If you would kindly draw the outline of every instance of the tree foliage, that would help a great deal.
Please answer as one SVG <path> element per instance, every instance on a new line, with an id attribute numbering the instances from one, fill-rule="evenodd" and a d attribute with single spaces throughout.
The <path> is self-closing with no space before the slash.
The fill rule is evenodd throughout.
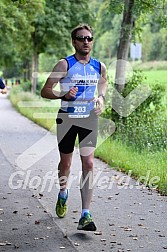
<path id="1" fill-rule="evenodd" d="M 143 46 L 143 60 L 151 60 L 156 59 L 158 60 L 166 58 L 167 52 L 165 52 L 166 47 L 166 43 L 165 39 L 166 37 L 166 33 L 165 28 L 167 28 L 167 0 L 162 0 L 158 1 L 152 0 L 104 0 L 102 4 L 99 7 L 97 18 L 97 23 L 96 28 L 97 30 L 95 40 L 95 56 L 98 57 L 107 64 L 111 62 L 108 57 L 110 52 L 110 58 L 118 57 L 116 59 L 124 59 L 126 62 L 129 56 L 129 52 L 130 42 L 142 42 Z M 125 67 L 117 67 L 116 79 L 124 80 L 124 74 L 122 70 Z M 147 35 L 146 29 L 149 31 Z M 118 20 L 120 21 L 118 26 Z M 122 88 L 124 86 L 121 84 Z"/>
<path id="2" fill-rule="evenodd" d="M 134 23 L 131 36 L 131 40 L 134 42 L 142 42 L 143 46 L 143 60 L 150 60 L 151 57 L 153 58 L 154 56 L 148 56 L 153 52 L 148 46 L 147 40 L 145 38 L 146 36 L 150 43 L 151 48 L 155 47 L 151 44 L 154 42 L 152 37 L 156 36 L 161 37 L 162 44 L 164 45 L 164 37 L 162 34 L 166 33 L 166 29 L 167 11 L 167 1 L 147 1 L 135 0 L 133 8 L 133 21 Z M 118 42 L 120 37 L 121 27 L 121 21 L 123 18 L 123 12 L 126 5 L 129 1 L 121 0 L 115 0 L 117 1 L 109 0 L 104 0 L 103 3 L 98 5 L 97 19 L 96 24 L 95 50 L 94 52 L 96 57 L 98 57 L 106 63 L 108 63 L 108 59 L 105 55 L 105 49 L 103 54 L 103 49 L 99 51 L 100 46 L 108 50 L 112 47 L 114 42 L 114 49 L 111 55 L 111 58 L 116 57 L 117 51 Z M 155 59 L 162 59 L 166 58 L 164 55 L 164 49 L 161 53 L 162 48 L 157 47 L 153 49 L 156 50 L 156 55 Z M 107 40 L 106 43 L 101 44 L 101 37 L 103 37 L 105 32 L 110 32 L 110 45 Z M 149 36 L 148 38 L 146 30 L 149 29 Z M 149 48 L 146 52 L 145 48 Z M 119 25 L 117 24 L 119 19 Z M 155 35 L 152 33 L 157 33 Z M 98 48 L 96 51 L 96 47 Z"/>
<path id="3" fill-rule="evenodd" d="M 95 30 L 94 55 L 103 61 L 108 63 L 112 57 L 116 57 L 119 43 L 123 13 L 126 9 L 126 4 L 131 0 L 93 0 L 89 2 L 86 0 L 78 0 L 77 2 L 73 0 L 66 1 L 50 0 L 36 0 L 32 1 L 26 0 L 0 0 L 0 32 L 1 54 L 0 62 L 1 70 L 5 70 L 6 75 L 10 71 L 10 75 L 14 72 L 16 76 L 26 72 L 26 78 L 30 78 L 30 71 L 32 55 L 36 54 L 37 59 L 39 54 L 44 53 L 52 56 L 54 54 L 57 59 L 65 56 L 71 51 L 70 30 L 79 23 L 84 22 L 94 26 Z M 167 21 L 167 16 L 166 12 L 167 6 L 167 0 L 135 0 L 133 8 L 133 27 L 131 37 L 134 40 L 138 41 L 137 33 L 143 41 L 143 56 L 145 60 L 158 59 L 167 59 L 166 40 L 166 31 L 161 28 L 166 27 Z M 163 46 L 158 49 L 156 43 Z M 148 41 L 144 38 L 148 36 Z M 146 32 L 146 26 L 149 32 Z M 145 48 L 148 48 L 146 52 Z"/>
<path id="4" fill-rule="evenodd" d="M 2 0 L 0 4 L 0 18 L 1 20 L 0 25 L 1 27 L 0 31 L 1 51 L 1 57 L 0 64 L 3 69 L 12 68 L 16 68 L 12 66 L 19 65 L 20 71 L 16 74 L 20 74 L 22 68 L 26 60 L 30 58 L 31 53 L 30 38 L 30 34 L 33 30 L 32 21 L 37 12 L 42 14 L 44 1 L 42 0 L 38 1 L 36 0 L 31 2 L 27 0 L 23 2 L 22 1 Z M 22 67 L 21 66 L 20 61 L 22 61 Z"/>
<path id="5" fill-rule="evenodd" d="M 30 61 L 33 55 L 34 62 L 32 65 L 36 67 L 32 70 L 38 71 L 38 57 L 40 53 L 46 52 L 50 54 L 56 54 L 57 57 L 61 57 L 66 55 L 68 50 L 71 48 L 70 31 L 76 24 L 84 22 L 93 25 L 93 17 L 89 8 L 88 2 L 85 0 L 78 0 L 77 2 L 73 0 L 66 1 L 64 0 L 60 1 L 56 0 L 36 0 L 32 1 L 26 0 L 2 0 L 0 3 L 0 11 L 1 19 L 0 28 L 1 26 L 0 35 L 1 48 L 4 48 L 2 52 L 0 65 L 4 68 L 10 65 L 10 66 L 16 63 L 15 58 L 20 58 L 22 62 L 22 66 L 30 65 Z"/>

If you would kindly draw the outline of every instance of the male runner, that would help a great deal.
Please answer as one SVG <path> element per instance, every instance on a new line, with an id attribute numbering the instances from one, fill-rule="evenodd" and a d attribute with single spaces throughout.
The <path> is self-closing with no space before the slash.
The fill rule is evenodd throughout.
<path id="1" fill-rule="evenodd" d="M 93 171 L 94 151 L 96 146 L 98 127 L 98 117 L 102 112 L 107 85 L 106 76 L 106 68 L 104 64 L 95 59 L 90 56 L 93 44 L 93 32 L 90 26 L 84 24 L 76 27 L 71 31 L 72 44 L 75 49 L 75 54 L 60 60 L 55 66 L 51 74 L 47 80 L 41 92 L 41 96 L 44 98 L 53 99 L 61 99 L 61 106 L 56 120 L 57 124 L 57 134 L 60 157 L 60 162 L 58 166 L 60 189 L 56 206 L 56 212 L 58 217 L 62 218 L 66 215 L 67 209 L 67 200 L 68 196 L 67 181 L 69 174 L 76 137 L 78 136 L 79 140 L 80 155 L 82 166 L 81 189 L 82 210 L 81 215 L 77 229 L 80 230 L 95 231 L 96 227 L 89 212 L 90 208 L 90 204 L 92 199 L 93 189 L 90 185 L 93 180 Z M 55 91 L 54 88 L 59 81 L 61 92 Z"/>

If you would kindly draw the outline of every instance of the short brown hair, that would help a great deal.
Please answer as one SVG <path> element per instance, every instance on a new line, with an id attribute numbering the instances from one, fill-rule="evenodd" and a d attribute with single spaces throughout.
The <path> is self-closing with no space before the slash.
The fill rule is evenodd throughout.
<path id="1" fill-rule="evenodd" d="M 74 39 L 76 38 L 76 35 L 79 30 L 83 30 L 84 29 L 88 30 L 91 34 L 93 37 L 93 32 L 92 27 L 91 27 L 87 24 L 81 24 L 77 26 L 72 30 L 71 34 L 71 38 Z"/>

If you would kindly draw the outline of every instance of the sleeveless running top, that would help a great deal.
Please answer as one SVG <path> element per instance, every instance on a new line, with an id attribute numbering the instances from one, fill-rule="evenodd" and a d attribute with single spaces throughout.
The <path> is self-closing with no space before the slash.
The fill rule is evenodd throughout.
<path id="1" fill-rule="evenodd" d="M 97 87 L 97 85 L 101 75 L 101 65 L 99 61 L 91 57 L 89 62 L 85 64 L 82 63 L 76 59 L 75 55 L 72 55 L 65 58 L 68 64 L 67 74 L 65 77 L 60 80 L 60 88 L 61 92 L 67 92 L 69 91 L 71 87 L 78 87 L 78 91 L 76 95 L 76 98 L 73 98 L 69 101 L 61 101 L 61 109 L 69 114 L 69 117 L 77 118 L 81 118 L 88 117 L 90 113 L 90 111 L 94 109 L 94 101 L 93 101 Z"/>

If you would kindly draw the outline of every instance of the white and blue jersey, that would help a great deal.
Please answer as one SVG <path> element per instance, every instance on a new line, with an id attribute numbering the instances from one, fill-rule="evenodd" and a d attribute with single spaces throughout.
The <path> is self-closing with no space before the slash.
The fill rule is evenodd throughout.
<path id="1" fill-rule="evenodd" d="M 63 78 L 60 81 L 60 88 L 62 92 L 67 92 L 69 91 L 71 87 L 78 87 L 78 91 L 76 95 L 76 98 L 74 98 L 69 101 L 61 101 L 61 109 L 69 114 L 69 117 L 77 118 L 81 118 L 88 117 L 90 113 L 90 111 L 94 109 L 94 101 L 93 101 L 97 87 L 98 82 L 100 78 L 101 72 L 101 65 L 99 61 L 91 57 L 89 62 L 86 64 L 84 64 L 77 60 L 75 56 L 73 55 L 72 55 L 65 58 L 68 64 L 67 75 Z"/>

